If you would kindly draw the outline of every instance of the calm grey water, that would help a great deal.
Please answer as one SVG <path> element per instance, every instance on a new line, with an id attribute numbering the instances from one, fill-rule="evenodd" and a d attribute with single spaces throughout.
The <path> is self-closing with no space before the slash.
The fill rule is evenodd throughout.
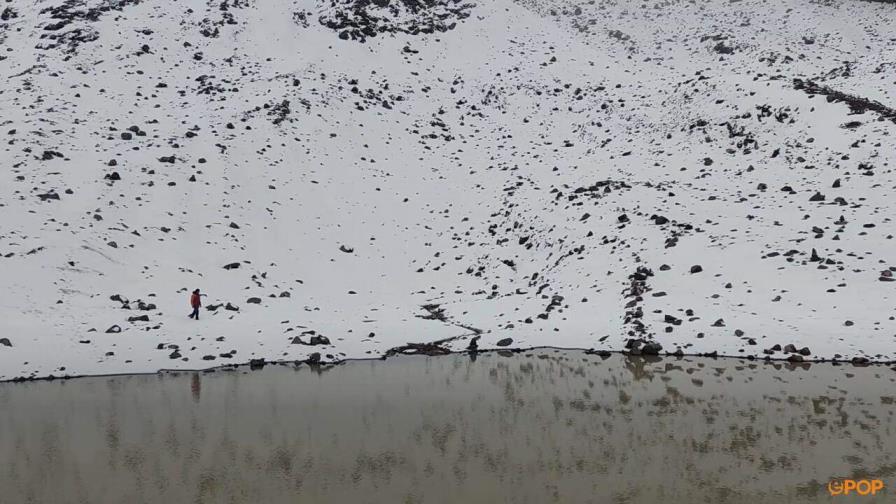
<path id="1" fill-rule="evenodd" d="M 814 364 L 797 367 L 732 360 L 666 359 L 656 362 L 616 355 L 605 359 L 579 352 L 542 350 L 508 356 L 497 355 L 393 358 L 386 361 L 351 362 L 325 370 L 271 365 L 259 371 L 246 370 L 98 378 L 0 385 L 0 503 L 373 503 L 618 502 L 649 503 L 737 502 L 894 502 L 896 492 L 896 372 L 884 367 L 860 368 Z M 826 485 L 831 478 L 868 476 L 883 479 L 888 487 L 874 497 L 830 497 Z"/>

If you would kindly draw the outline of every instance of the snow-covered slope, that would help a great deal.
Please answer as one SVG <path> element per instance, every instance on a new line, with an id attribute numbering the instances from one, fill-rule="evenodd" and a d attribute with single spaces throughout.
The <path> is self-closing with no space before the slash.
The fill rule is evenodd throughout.
<path id="1" fill-rule="evenodd" d="M 540 346 L 623 349 L 631 338 L 657 342 L 667 351 L 760 356 L 777 344 L 809 348 L 808 358 L 896 359 L 893 207 L 896 87 L 896 6 L 885 2 L 784 0 L 621 2 L 387 0 L 269 1 L 72 0 L 0 3 L 0 127 L 3 182 L 0 186 L 0 325 L 11 346 L 0 346 L 0 378 L 202 367 L 257 358 L 303 359 L 318 351 L 324 360 L 376 356 L 407 343 L 444 340 L 444 348 L 463 349 L 477 332 L 479 348 Z M 208 294 L 199 322 L 188 319 L 188 296 L 195 287 Z M 304 345 L 320 334 L 331 344 Z"/>

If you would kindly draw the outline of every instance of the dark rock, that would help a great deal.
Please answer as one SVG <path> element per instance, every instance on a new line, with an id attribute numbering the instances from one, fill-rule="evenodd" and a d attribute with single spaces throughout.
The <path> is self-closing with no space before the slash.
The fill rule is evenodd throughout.
<path id="1" fill-rule="evenodd" d="M 808 347 L 804 347 L 800 349 L 799 349 L 798 353 L 803 356 L 807 356 L 811 355 L 811 352 L 809 348 Z"/>
<path id="2" fill-rule="evenodd" d="M 247 299 L 247 303 L 252 304 L 259 304 L 261 303 L 261 299 L 257 297 L 251 297 Z"/>
<path id="3" fill-rule="evenodd" d="M 133 323 L 134 322 L 146 322 L 150 321 L 148 315 L 141 315 L 137 316 L 133 316 L 128 318 L 128 321 Z"/>
<path id="4" fill-rule="evenodd" d="M 648 342 L 642 346 L 640 350 L 643 355 L 658 355 L 662 351 L 662 347 L 659 343 L 653 342 Z"/>
<path id="5" fill-rule="evenodd" d="M 306 360 L 306 363 L 313 365 L 319 364 L 321 361 L 321 354 L 317 352 L 313 352 L 315 353 L 310 354 Z"/>
<path id="6" fill-rule="evenodd" d="M 512 338 L 504 338 L 496 342 L 497 347 L 498 346 L 505 347 L 510 345 L 514 342 Z"/>
<path id="7" fill-rule="evenodd" d="M 232 311 L 239 311 L 239 307 L 231 304 L 229 301 L 225 306 L 225 310 Z"/>
<path id="8" fill-rule="evenodd" d="M 668 314 L 667 313 L 664 317 L 664 322 L 667 323 L 675 325 L 681 325 L 682 321 L 682 320 Z"/>
<path id="9" fill-rule="evenodd" d="M 11 347 L 13 346 L 9 339 L 4 337 L 5 338 L 0 338 L 0 345 L 6 346 L 7 347 Z"/>
<path id="10" fill-rule="evenodd" d="M 693 265 L 690 269 L 690 273 L 694 274 L 697 273 L 702 272 L 703 270 L 702 266 L 698 265 Z"/>
<path id="11" fill-rule="evenodd" d="M 325 336 L 321 335 L 312 336 L 309 340 L 309 345 L 327 345 L 331 344 L 330 340 Z"/>
<path id="12" fill-rule="evenodd" d="M 232 262 L 234 263 L 230 263 L 223 266 L 224 269 L 229 270 L 236 269 L 240 267 L 240 263 L 238 262 Z"/>
<path id="13" fill-rule="evenodd" d="M 113 325 L 104 332 L 109 333 L 119 333 L 123 330 L 117 325 Z"/>
<path id="14" fill-rule="evenodd" d="M 784 347 L 784 352 L 787 353 L 795 353 L 798 351 L 797 350 L 794 344 L 789 344 Z"/>
<path id="15" fill-rule="evenodd" d="M 261 369 L 265 366 L 266 362 L 264 358 L 259 358 L 257 359 L 250 359 L 249 364 L 251 370 L 257 370 Z"/>

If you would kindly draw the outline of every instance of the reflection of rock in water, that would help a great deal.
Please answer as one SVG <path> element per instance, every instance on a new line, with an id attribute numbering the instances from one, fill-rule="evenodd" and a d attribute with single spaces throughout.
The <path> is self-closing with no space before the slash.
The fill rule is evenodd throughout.
<path id="1" fill-rule="evenodd" d="M 198 372 L 191 375 L 191 394 L 194 402 L 198 403 L 200 399 L 201 393 L 201 385 L 200 376 Z"/>
<path id="2" fill-rule="evenodd" d="M 654 355 L 639 356 L 635 355 L 626 355 L 624 362 L 625 368 L 631 372 L 635 381 L 644 379 L 651 380 L 653 379 L 651 368 L 647 367 L 648 364 L 654 364 L 663 360 L 659 357 Z"/>
<path id="3" fill-rule="evenodd" d="M 87 501 L 129 501 L 136 487 L 147 501 L 194 502 L 251 502 L 348 501 L 402 502 L 483 501 L 498 495 L 516 502 L 602 502 L 613 497 L 634 502 L 730 501 L 747 494 L 755 502 L 817 502 L 818 484 L 833 476 L 861 474 L 886 477 L 895 467 L 888 449 L 896 440 L 892 376 L 881 369 L 816 365 L 807 369 L 744 361 L 646 358 L 642 356 L 603 356 L 555 350 L 537 350 L 504 357 L 491 352 L 430 358 L 397 356 L 387 361 L 356 361 L 329 368 L 302 364 L 203 373 L 86 379 L 0 386 L 0 481 L 10 502 L 61 502 L 75 490 Z"/>

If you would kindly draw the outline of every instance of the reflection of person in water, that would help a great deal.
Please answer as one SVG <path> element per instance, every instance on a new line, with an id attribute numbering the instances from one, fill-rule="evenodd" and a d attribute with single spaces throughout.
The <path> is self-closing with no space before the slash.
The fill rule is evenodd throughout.
<path id="1" fill-rule="evenodd" d="M 200 399 L 201 391 L 201 383 L 199 373 L 194 373 L 191 378 L 191 392 L 194 402 L 198 403 Z"/>

